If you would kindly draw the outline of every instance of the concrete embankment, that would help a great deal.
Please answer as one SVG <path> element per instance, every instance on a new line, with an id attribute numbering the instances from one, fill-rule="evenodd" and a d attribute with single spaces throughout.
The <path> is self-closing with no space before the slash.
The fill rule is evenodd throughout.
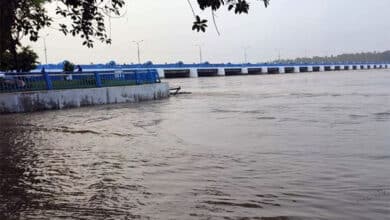
<path id="1" fill-rule="evenodd" d="M 97 105 L 119 103 L 130 103 L 144 101 L 161 99 L 169 97 L 169 85 L 166 83 L 157 83 L 155 84 L 149 84 L 133 86 L 125 86 L 81 89 L 61 90 L 38 91 L 30 92 L 4 93 L 0 94 L 0 113 L 14 113 L 29 112 L 45 110 L 52 110 Z"/>

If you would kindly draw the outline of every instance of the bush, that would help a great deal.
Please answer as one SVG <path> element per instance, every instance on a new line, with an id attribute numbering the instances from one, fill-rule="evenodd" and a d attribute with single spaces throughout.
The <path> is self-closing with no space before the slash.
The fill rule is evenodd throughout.
<path id="1" fill-rule="evenodd" d="M 108 63 L 107 64 L 108 66 L 113 67 L 117 65 L 115 61 L 111 60 L 113 61 L 111 61 Z"/>
<path id="2" fill-rule="evenodd" d="M 148 61 L 144 63 L 144 65 L 149 66 L 153 65 L 153 62 L 152 61 Z"/>
<path id="3" fill-rule="evenodd" d="M 30 72 L 29 71 L 34 69 L 37 67 L 38 61 L 37 63 L 38 55 L 29 47 L 22 47 L 20 51 L 17 52 L 16 59 L 16 63 L 13 54 L 8 51 L 4 52 L 3 56 L 1 57 L 3 58 L 0 62 L 0 70 L 3 71 Z"/>
<path id="4" fill-rule="evenodd" d="M 65 60 L 63 63 L 63 71 L 66 72 L 73 72 L 75 67 L 75 65 L 69 61 Z"/>

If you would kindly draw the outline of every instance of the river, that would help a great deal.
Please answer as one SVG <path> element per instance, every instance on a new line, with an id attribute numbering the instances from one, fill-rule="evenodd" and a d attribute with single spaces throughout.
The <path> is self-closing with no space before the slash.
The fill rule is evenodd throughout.
<path id="1" fill-rule="evenodd" d="M 165 100 L 135 104 L 122 104 L 26 114 L 0 115 L 0 219 L 261 219 L 276 220 L 299 219 L 389 219 L 390 213 L 390 70 L 369 70 L 313 73 L 200 78 L 169 80 L 171 86 L 180 86 L 190 94 L 175 96 Z"/>

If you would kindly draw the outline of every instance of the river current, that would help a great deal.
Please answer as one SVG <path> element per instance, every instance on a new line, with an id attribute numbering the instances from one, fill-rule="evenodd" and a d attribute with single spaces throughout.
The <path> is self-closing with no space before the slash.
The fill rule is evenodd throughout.
<path id="1" fill-rule="evenodd" d="M 26 114 L 0 115 L 0 219 L 268 219 L 390 219 L 390 70 L 371 70 L 316 73 L 220 77 L 181 79 L 167 81 L 173 86 L 181 86 L 188 94 L 173 96 L 169 99 L 137 104 L 122 104 Z"/>

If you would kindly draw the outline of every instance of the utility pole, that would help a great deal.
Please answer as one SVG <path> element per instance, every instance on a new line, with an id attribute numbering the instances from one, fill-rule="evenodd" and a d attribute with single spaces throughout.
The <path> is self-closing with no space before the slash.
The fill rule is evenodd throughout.
<path id="1" fill-rule="evenodd" d="M 199 63 L 201 64 L 203 62 L 202 53 L 202 45 L 198 44 L 194 45 L 197 46 L 199 50 Z"/>
<path id="2" fill-rule="evenodd" d="M 44 50 L 45 58 L 45 62 L 46 68 L 48 64 L 47 57 L 47 52 L 46 37 L 50 34 L 46 34 L 46 35 L 42 37 L 44 45 Z"/>
<path id="3" fill-rule="evenodd" d="M 244 53 L 244 64 L 248 63 L 248 61 L 247 50 L 251 47 L 246 46 L 248 47 L 244 47 L 243 49 Z"/>
<path id="4" fill-rule="evenodd" d="M 138 41 L 133 41 L 133 44 L 134 42 L 137 46 L 137 51 L 138 59 L 138 63 L 141 64 L 140 53 L 140 44 L 144 41 L 142 40 Z"/>

